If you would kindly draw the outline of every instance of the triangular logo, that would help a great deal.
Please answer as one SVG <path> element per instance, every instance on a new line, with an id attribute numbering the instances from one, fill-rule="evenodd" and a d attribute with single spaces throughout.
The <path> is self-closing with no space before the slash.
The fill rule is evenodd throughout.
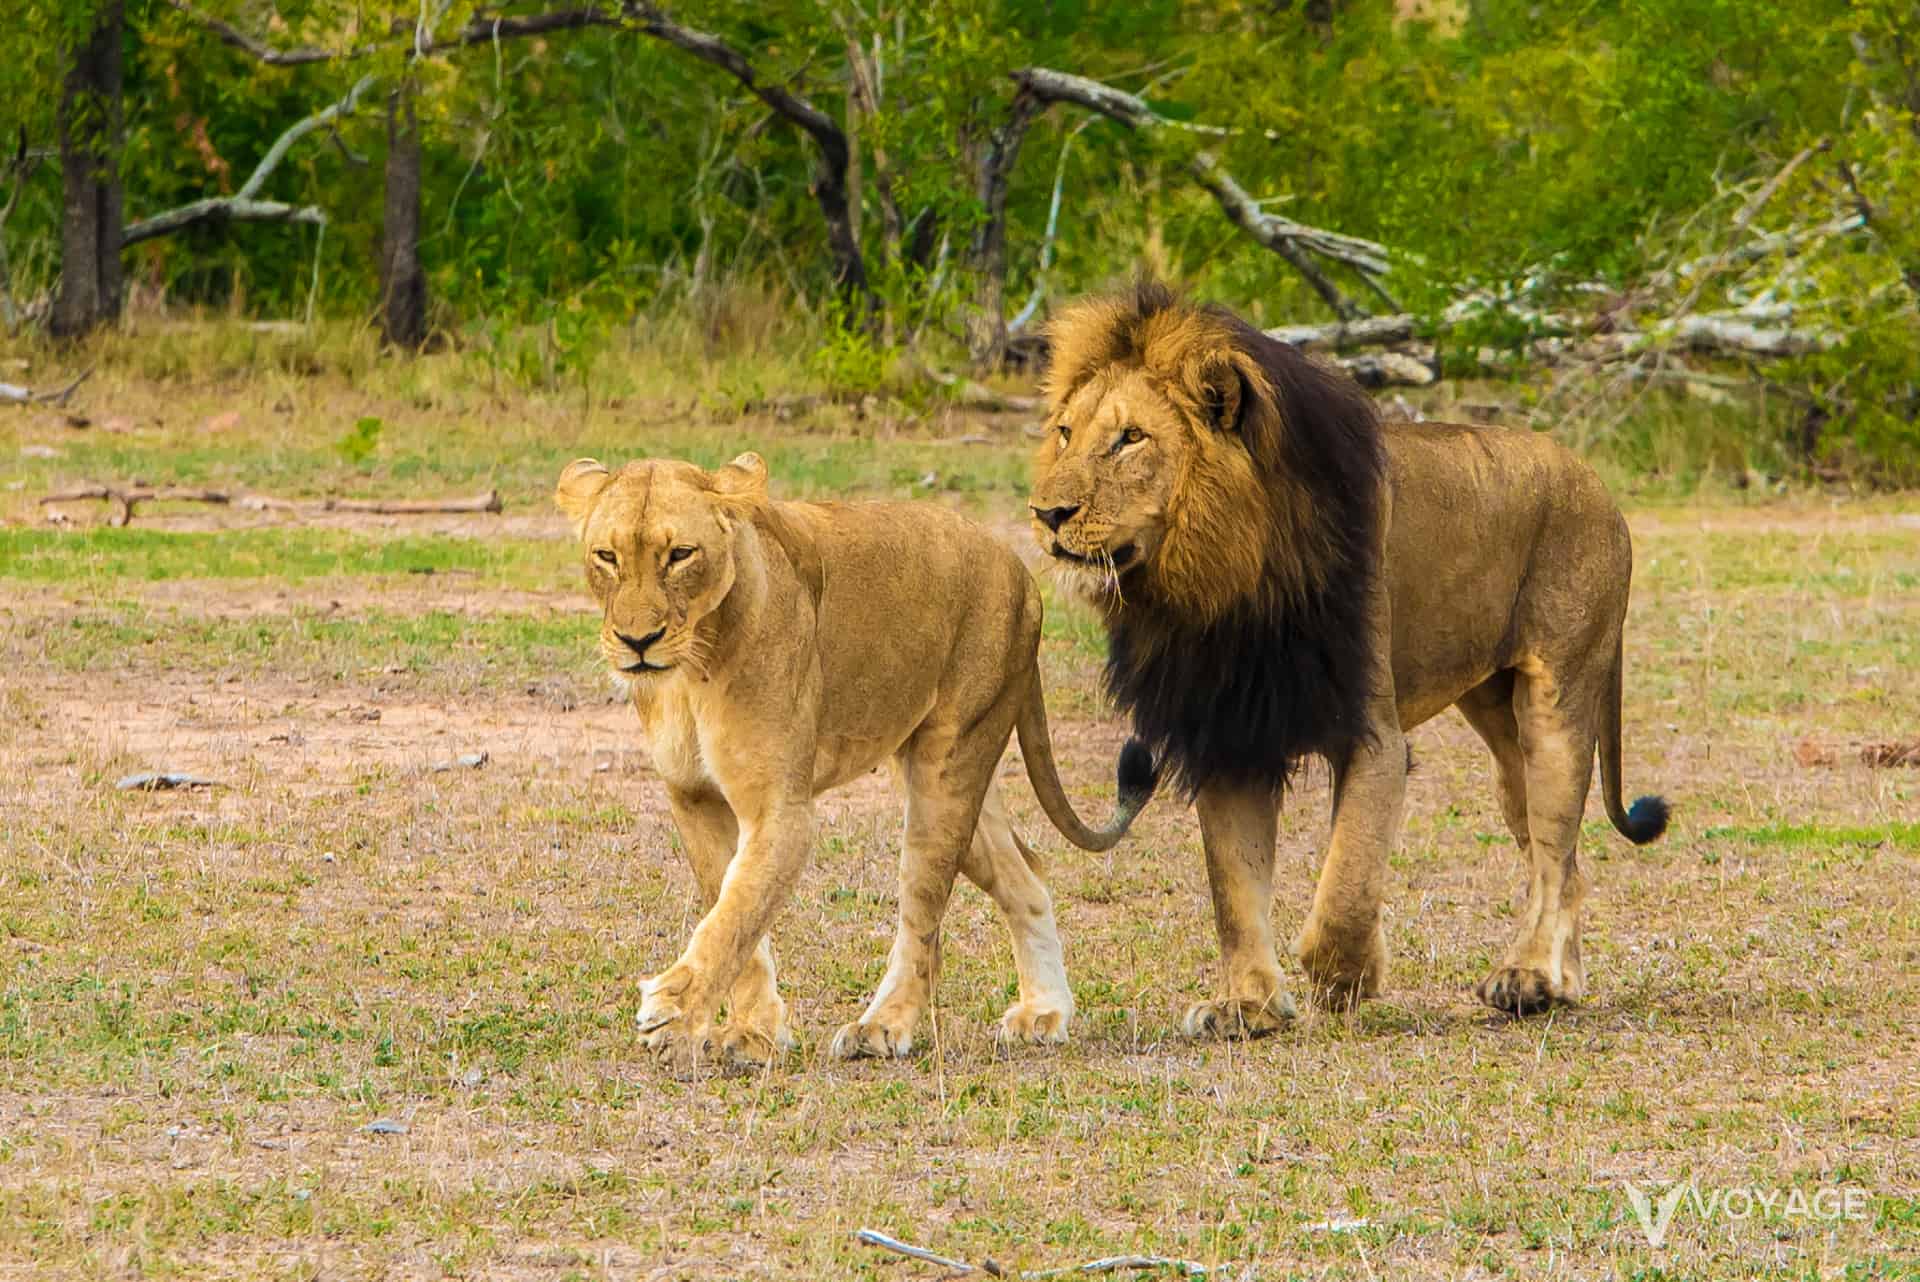
<path id="1" fill-rule="evenodd" d="M 1658 1250 L 1663 1246 L 1680 1202 L 1687 1192 L 1688 1186 L 1677 1182 L 1669 1187 L 1655 1205 L 1648 1192 L 1630 1180 L 1624 1186 L 1632 1209 L 1651 1247 Z"/>

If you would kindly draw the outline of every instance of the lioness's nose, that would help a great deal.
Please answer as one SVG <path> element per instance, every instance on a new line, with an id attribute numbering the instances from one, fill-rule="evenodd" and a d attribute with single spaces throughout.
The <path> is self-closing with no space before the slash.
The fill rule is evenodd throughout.
<path id="1" fill-rule="evenodd" d="M 636 638 L 620 632 L 615 632 L 616 637 L 639 657 L 643 658 L 648 647 L 662 637 L 666 629 L 662 626 L 643 637 Z"/>
<path id="2" fill-rule="evenodd" d="M 1057 532 L 1063 524 L 1080 510 L 1080 505 L 1074 504 L 1045 508 L 1031 507 L 1036 518 L 1050 530 Z"/>

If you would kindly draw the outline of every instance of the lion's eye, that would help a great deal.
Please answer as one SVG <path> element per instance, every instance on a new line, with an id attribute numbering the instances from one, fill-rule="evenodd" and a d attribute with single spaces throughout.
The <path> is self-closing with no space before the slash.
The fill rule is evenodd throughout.
<path id="1" fill-rule="evenodd" d="M 693 555 L 697 549 L 693 546 L 681 545 L 670 549 L 667 560 L 669 565 L 681 563 Z"/>
<path id="2" fill-rule="evenodd" d="M 1069 425 L 1063 422 L 1058 425 L 1056 429 L 1058 433 L 1060 441 L 1063 445 L 1069 443 L 1072 435 L 1072 431 Z"/>
<path id="3" fill-rule="evenodd" d="M 1123 446 L 1137 444 L 1145 439 L 1145 434 L 1136 426 L 1129 426 L 1120 434 L 1119 443 Z"/>
<path id="4" fill-rule="evenodd" d="M 604 548 L 595 550 L 594 555 L 600 562 L 609 566 L 616 566 L 618 561 L 617 554 L 611 549 Z"/>

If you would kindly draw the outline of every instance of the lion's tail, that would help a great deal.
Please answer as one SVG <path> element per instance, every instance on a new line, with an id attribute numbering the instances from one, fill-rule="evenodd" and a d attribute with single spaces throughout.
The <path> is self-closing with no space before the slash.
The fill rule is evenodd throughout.
<path id="1" fill-rule="evenodd" d="M 1150 752 L 1141 741 L 1130 739 L 1123 748 L 1117 764 L 1118 790 L 1116 810 L 1105 828 L 1091 829 L 1082 822 L 1065 794 L 1058 776 L 1049 732 L 1041 682 L 1036 668 L 1027 699 L 1019 714 L 1016 731 L 1029 779 L 1045 814 L 1066 839 L 1074 845 L 1091 852 L 1107 851 L 1117 844 L 1154 793 L 1159 777 Z"/>
<path id="2" fill-rule="evenodd" d="M 1623 643 L 1617 638 L 1609 690 L 1605 696 L 1600 729 L 1599 756 L 1603 800 L 1607 814 L 1616 829 L 1635 844 L 1648 844 L 1663 834 L 1668 824 L 1669 806 L 1662 796 L 1648 795 L 1637 798 L 1629 808 L 1623 806 L 1621 782 L 1623 673 Z"/>

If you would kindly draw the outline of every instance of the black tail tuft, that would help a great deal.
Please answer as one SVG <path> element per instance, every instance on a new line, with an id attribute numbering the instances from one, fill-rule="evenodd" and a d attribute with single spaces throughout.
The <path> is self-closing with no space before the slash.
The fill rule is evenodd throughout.
<path id="1" fill-rule="evenodd" d="M 1666 831 L 1670 812 L 1668 804 L 1664 798 L 1656 795 L 1648 795 L 1636 799 L 1629 808 L 1625 825 L 1622 829 L 1623 835 L 1637 845 L 1644 845 L 1660 837 Z"/>
<path id="2" fill-rule="evenodd" d="M 1144 806 L 1155 790 L 1158 782 L 1158 768 L 1148 747 L 1138 738 L 1130 738 L 1124 746 L 1118 760 L 1117 771 L 1118 799 L 1121 805 L 1134 809 Z"/>

